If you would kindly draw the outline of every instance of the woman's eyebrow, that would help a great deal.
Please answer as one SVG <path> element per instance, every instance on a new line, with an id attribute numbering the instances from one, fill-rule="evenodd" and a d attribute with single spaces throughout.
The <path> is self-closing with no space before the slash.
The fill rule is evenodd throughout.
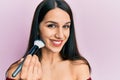
<path id="1" fill-rule="evenodd" d="M 44 23 L 50 23 L 59 24 L 57 22 L 53 21 L 47 21 Z M 72 22 L 68 21 L 70 22 L 66 22 L 65 24 L 70 24 Z"/>
<path id="2" fill-rule="evenodd" d="M 53 21 L 47 21 L 44 23 L 52 23 L 57 24 L 57 22 Z"/>
<path id="3" fill-rule="evenodd" d="M 69 22 L 64 23 L 66 24 L 71 24 L 70 20 Z"/>

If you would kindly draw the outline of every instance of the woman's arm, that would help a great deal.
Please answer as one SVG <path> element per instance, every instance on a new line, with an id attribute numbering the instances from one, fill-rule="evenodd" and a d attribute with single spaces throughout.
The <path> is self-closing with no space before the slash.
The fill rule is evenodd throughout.
<path id="1" fill-rule="evenodd" d="M 16 79 L 6 78 L 6 80 L 14 80 Z"/>
<path id="2" fill-rule="evenodd" d="M 20 63 L 23 59 L 20 60 L 12 64 L 9 68 L 6 73 L 6 80 L 14 80 L 19 79 L 20 75 L 19 73 L 16 77 L 14 77 L 13 79 L 12 74 Z"/>
<path id="3" fill-rule="evenodd" d="M 90 71 L 89 67 L 85 62 L 81 60 L 78 60 L 74 62 L 74 69 L 76 76 L 76 80 L 91 80 L 90 75 Z"/>
<path id="4" fill-rule="evenodd" d="M 33 55 L 28 55 L 25 59 L 25 60 L 23 64 L 22 69 L 18 74 L 16 77 L 12 77 L 13 72 L 14 72 L 19 64 L 12 65 L 8 71 L 6 76 L 8 77 L 5 79 L 10 80 L 18 80 L 22 79 L 27 80 L 38 80 L 39 79 L 40 80 L 41 76 L 40 77 L 41 73 L 41 65 L 37 56 L 35 55 L 31 56 Z"/>

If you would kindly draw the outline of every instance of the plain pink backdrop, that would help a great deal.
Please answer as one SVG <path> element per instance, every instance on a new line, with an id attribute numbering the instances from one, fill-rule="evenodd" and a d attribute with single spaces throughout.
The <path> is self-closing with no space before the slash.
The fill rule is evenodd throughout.
<path id="1" fill-rule="evenodd" d="M 92 72 L 91 77 L 92 75 L 93 80 L 120 80 L 119 73 L 120 75 L 120 62 L 119 64 L 120 58 L 120 5 L 120 1 L 118 0 L 75 0 L 66 0 L 70 5 L 73 11 L 75 22 L 76 34 L 77 36 L 78 46 L 81 53 L 83 55 L 87 58 L 90 63 L 92 68 Z M 27 45 L 33 15 L 36 7 L 40 2 L 42 0 L 1 0 L 0 3 L 0 70 L 0 76 L 1 80 L 5 80 L 5 73 L 8 67 L 15 61 L 22 57 L 25 52 Z"/>

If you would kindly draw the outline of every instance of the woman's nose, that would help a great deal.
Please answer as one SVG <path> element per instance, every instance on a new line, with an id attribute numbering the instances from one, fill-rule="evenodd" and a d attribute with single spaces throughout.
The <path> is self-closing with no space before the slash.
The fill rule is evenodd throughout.
<path id="1" fill-rule="evenodd" d="M 59 39 L 63 39 L 64 37 L 64 32 L 62 28 L 58 28 L 56 32 L 55 37 Z"/>

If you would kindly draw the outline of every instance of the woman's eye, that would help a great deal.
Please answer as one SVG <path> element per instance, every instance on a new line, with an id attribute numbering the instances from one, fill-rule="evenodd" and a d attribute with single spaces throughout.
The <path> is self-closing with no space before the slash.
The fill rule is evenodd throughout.
<path id="1" fill-rule="evenodd" d="M 49 24 L 47 27 L 51 28 L 55 28 L 57 26 L 53 24 Z"/>
<path id="2" fill-rule="evenodd" d="M 68 25 L 64 25 L 63 28 L 67 28 L 66 29 L 71 27 Z"/>

